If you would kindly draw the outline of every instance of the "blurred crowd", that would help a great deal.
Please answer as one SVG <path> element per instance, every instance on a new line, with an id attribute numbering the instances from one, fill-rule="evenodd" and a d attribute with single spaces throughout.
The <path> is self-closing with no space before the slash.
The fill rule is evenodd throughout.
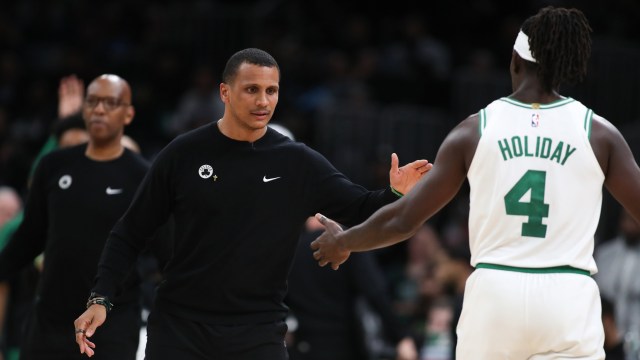
<path id="1" fill-rule="evenodd" d="M 143 153 L 150 158 L 179 132 L 215 118 L 222 108 L 216 97 L 223 61 L 240 48 L 253 46 L 267 49 L 277 58 L 283 71 L 280 102 L 275 120 L 288 126 L 302 142 L 322 147 L 317 121 L 322 112 L 330 112 L 344 104 L 361 109 L 362 113 L 378 111 L 380 106 L 399 104 L 433 108 L 444 113 L 447 129 L 497 96 L 509 92 L 508 63 L 518 24 L 544 4 L 571 5 L 571 1 L 471 1 L 430 3 L 424 11 L 418 2 L 408 1 L 365 7 L 338 1 L 293 1 L 289 0 L 237 1 L 114 1 L 98 3 L 75 1 L 24 1 L 4 4 L 0 17 L 0 169 L 0 182 L 23 189 L 29 163 L 50 129 L 56 114 L 56 92 L 59 79 L 72 73 L 85 80 L 103 73 L 115 73 L 129 80 L 135 90 L 136 121 L 127 132 L 141 144 Z M 633 120 L 638 106 L 630 102 L 620 110 L 620 99 L 612 106 L 599 98 L 609 90 L 589 86 L 590 82 L 609 79 L 631 81 L 628 71 L 637 71 L 609 62 L 605 73 L 595 71 L 601 47 L 608 48 L 607 56 L 633 64 L 638 56 L 640 6 L 635 0 L 617 0 L 612 2 L 574 1 L 589 17 L 594 29 L 594 65 L 591 69 L 592 77 L 580 91 L 580 97 L 616 124 Z M 637 83 L 619 96 L 638 96 L 638 87 Z"/>
<path id="2" fill-rule="evenodd" d="M 19 212 L 32 163 L 54 130 L 59 116 L 60 81 L 70 75 L 86 81 L 102 73 L 114 73 L 128 79 L 134 91 L 135 121 L 125 132 L 138 143 L 141 153 L 149 160 L 176 135 L 221 117 L 223 108 L 217 93 L 224 60 L 235 51 L 249 46 L 267 49 L 279 63 L 282 73 L 280 98 L 274 121 L 290 130 L 297 139 L 317 149 L 353 180 L 373 188 L 383 186 L 390 152 L 398 151 L 402 163 L 421 157 L 432 161 L 443 137 L 456 123 L 497 97 L 510 94 L 508 66 L 513 42 L 521 21 L 546 4 L 579 7 L 588 16 L 594 31 L 593 57 L 587 80 L 562 92 L 574 96 L 622 129 L 637 158 L 640 153 L 640 71 L 640 2 L 633 0 L 595 1 L 510 1 L 470 0 L 421 3 L 417 1 L 363 4 L 332 0 L 144 1 L 136 0 L 100 2 L 23 0 L 3 4 L 0 22 L 0 218 L 9 218 Z M 409 241 L 374 253 L 384 273 L 393 310 L 414 335 L 422 360 L 452 360 L 455 343 L 455 323 L 460 310 L 465 281 L 470 272 L 466 216 L 468 201 L 464 193 Z M 640 266 L 640 232 L 621 220 L 620 209 L 611 205 L 606 196 L 597 242 L 601 246 L 620 242 L 621 253 L 628 255 L 623 262 L 602 260 L 604 276 L 598 279 L 616 310 L 613 325 L 622 327 L 613 344 L 626 343 L 628 348 L 640 348 L 640 282 L 620 274 L 635 273 L 634 266 Z M 621 323 L 619 316 L 634 323 Z M 616 253 L 610 249 L 602 257 Z"/>

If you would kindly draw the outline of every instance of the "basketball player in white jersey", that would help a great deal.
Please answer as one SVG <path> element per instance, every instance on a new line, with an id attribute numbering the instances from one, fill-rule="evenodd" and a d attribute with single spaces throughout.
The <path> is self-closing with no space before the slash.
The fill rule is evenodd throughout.
<path id="1" fill-rule="evenodd" d="M 567 358 L 576 359 L 604 359 L 603 343 L 604 339 L 598 287 L 590 275 L 598 271 L 593 259 L 594 235 L 599 220 L 603 185 L 636 219 L 640 221 L 640 170 L 623 136 L 613 125 L 577 101 L 559 94 L 560 84 L 583 80 L 591 48 L 590 27 L 583 13 L 575 9 L 545 7 L 524 22 L 515 42 L 510 68 L 513 93 L 490 104 L 484 109 L 461 122 L 442 143 L 433 168 L 404 198 L 379 210 L 364 223 L 343 232 L 336 223 L 318 214 L 328 230 L 310 245 L 320 266 L 330 265 L 336 270 L 352 251 L 364 251 L 391 245 L 410 238 L 421 225 L 450 201 L 468 177 L 470 187 L 470 215 L 469 219 L 471 262 L 476 269 L 467 282 L 462 313 L 458 326 L 457 360 L 529 359 L 534 360 Z"/>

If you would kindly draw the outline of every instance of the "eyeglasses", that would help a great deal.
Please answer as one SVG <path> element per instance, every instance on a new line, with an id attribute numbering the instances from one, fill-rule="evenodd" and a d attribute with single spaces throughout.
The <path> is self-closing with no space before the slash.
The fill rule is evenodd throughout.
<path id="1" fill-rule="evenodd" d="M 100 102 L 102 102 L 104 110 L 110 112 L 121 106 L 129 106 L 130 104 L 123 102 L 118 99 L 110 97 L 92 97 L 94 96 L 85 98 L 84 103 L 89 109 L 93 109 L 97 107 Z"/>

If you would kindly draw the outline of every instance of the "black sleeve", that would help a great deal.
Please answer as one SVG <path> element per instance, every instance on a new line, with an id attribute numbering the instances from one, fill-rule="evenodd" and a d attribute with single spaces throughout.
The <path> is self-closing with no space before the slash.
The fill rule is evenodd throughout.
<path id="1" fill-rule="evenodd" d="M 156 236 L 158 229 L 166 224 L 171 212 L 173 193 L 169 176 L 170 172 L 170 163 L 165 155 L 166 148 L 157 157 L 139 187 L 129 207 L 123 216 L 115 225 L 108 238 L 98 266 L 95 286 L 92 291 L 108 296 L 113 297 L 126 275 L 132 270 L 139 254 L 146 248 L 153 247 L 153 242 L 160 237 Z"/>
<path id="2" fill-rule="evenodd" d="M 394 201 L 399 198 L 387 186 L 384 190 L 370 191 L 360 185 L 353 183 L 343 174 L 338 171 L 325 157 L 313 150 L 309 149 L 309 163 L 311 167 L 311 175 L 313 187 L 309 190 L 312 195 L 314 207 L 311 211 L 311 216 L 315 212 L 319 212 L 346 226 L 356 225 L 364 221 L 378 209 Z"/>
<path id="3" fill-rule="evenodd" d="M 397 316 L 393 311 L 390 297 L 387 291 L 387 286 L 384 275 L 372 252 L 353 253 L 350 258 L 351 264 L 350 273 L 357 288 L 359 294 L 362 294 L 374 311 L 379 315 L 382 322 L 384 331 L 387 338 L 395 344 L 405 337 L 409 336 L 409 331 L 402 325 Z"/>
<path id="4" fill-rule="evenodd" d="M 24 210 L 24 218 L 20 225 L 0 254 L 0 280 L 5 280 L 11 277 L 19 270 L 32 263 L 35 257 L 44 251 L 46 243 L 46 239 L 48 226 L 48 213 L 46 184 L 45 180 L 49 178 L 47 171 L 50 162 L 48 158 L 43 158 L 36 168 L 30 189 L 29 189 Z"/>

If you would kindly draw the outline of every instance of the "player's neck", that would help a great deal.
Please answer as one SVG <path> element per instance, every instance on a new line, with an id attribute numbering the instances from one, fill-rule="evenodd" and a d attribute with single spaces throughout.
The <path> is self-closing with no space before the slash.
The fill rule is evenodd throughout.
<path id="1" fill-rule="evenodd" d="M 524 103 L 534 103 L 547 104 L 559 100 L 563 98 L 557 91 L 551 91 L 551 92 L 544 90 L 541 86 L 530 84 L 524 82 L 509 96 L 512 98 Z"/>

